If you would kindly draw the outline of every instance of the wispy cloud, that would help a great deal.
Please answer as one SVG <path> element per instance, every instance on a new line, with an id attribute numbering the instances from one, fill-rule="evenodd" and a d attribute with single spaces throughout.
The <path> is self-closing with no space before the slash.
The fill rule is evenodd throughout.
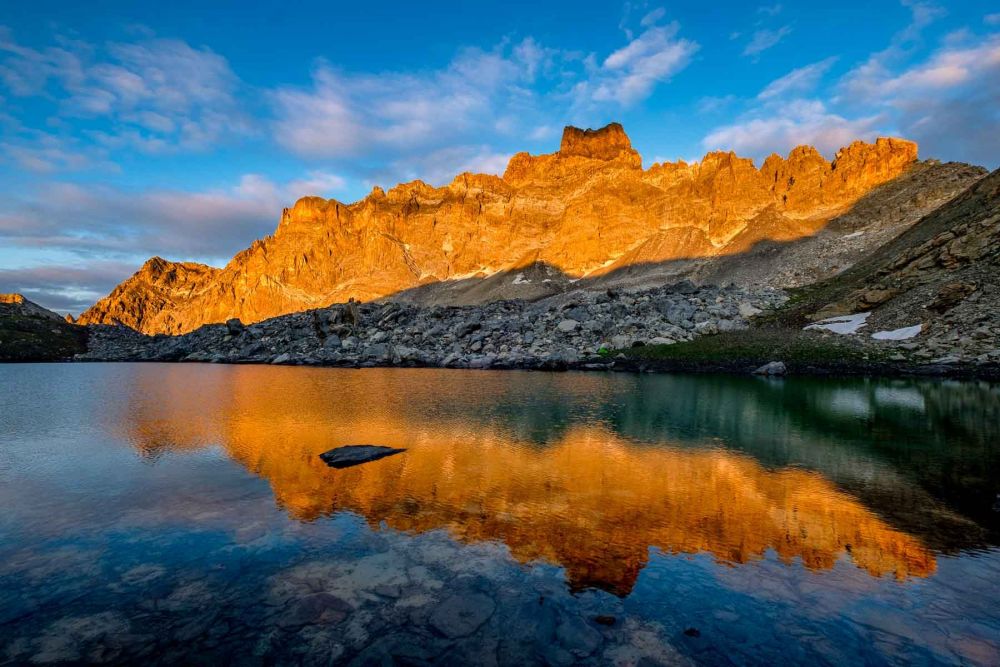
<path id="1" fill-rule="evenodd" d="M 19 292 L 43 306 L 58 312 L 78 314 L 107 294 L 119 283 L 135 271 L 137 267 L 134 263 L 121 261 L 89 261 L 83 264 L 64 266 L 39 266 L 17 269 L 0 269 L 0 292 Z"/>
<path id="2" fill-rule="evenodd" d="M 783 105 L 780 110 L 772 109 L 766 114 L 752 114 L 735 123 L 719 127 L 710 132 L 701 143 L 706 150 L 734 150 L 743 155 L 759 158 L 773 152 L 785 153 L 795 146 L 809 143 L 825 154 L 831 155 L 839 148 L 857 139 L 872 139 L 877 135 L 881 116 L 876 115 L 860 118 L 849 119 L 829 110 L 823 102 L 816 100 L 794 100 Z"/>
<path id="3" fill-rule="evenodd" d="M 7 202 L 0 212 L 0 242 L 7 246 L 59 252 L 94 258 L 119 258 L 137 255 L 166 254 L 176 258 L 225 259 L 254 240 L 273 231 L 281 208 L 302 195 L 332 195 L 343 186 L 343 179 L 334 174 L 318 171 L 309 173 L 303 178 L 279 184 L 257 174 L 247 174 L 231 187 L 192 192 L 169 190 L 153 190 L 137 193 L 106 186 L 87 186 L 58 182 L 50 183 L 17 200 Z"/>
<path id="4" fill-rule="evenodd" d="M 397 151 L 443 144 L 495 125 L 502 116 L 523 106 L 530 107 L 533 94 L 528 86 L 548 65 L 554 54 L 529 38 L 514 45 L 503 45 L 492 51 L 469 49 L 462 52 L 443 70 L 417 74 L 385 73 L 376 76 L 346 74 L 325 63 L 320 63 L 313 72 L 313 84 L 307 88 L 283 87 L 275 91 L 272 97 L 276 113 L 275 136 L 281 145 L 305 157 L 339 158 L 388 149 Z"/>
<path id="5" fill-rule="evenodd" d="M 33 130 L 26 130 L 7 141 L 0 141 L 0 162 L 10 162 L 24 170 L 40 173 L 50 173 L 58 171 L 77 171 L 87 169 L 114 172 L 118 171 L 118 166 L 106 158 L 105 152 L 80 145 L 78 140 Z"/>
<path id="6" fill-rule="evenodd" d="M 251 132 L 252 121 L 237 101 L 237 90 L 242 85 L 225 58 L 204 47 L 196 48 L 180 40 L 149 37 L 130 43 L 117 42 L 101 47 L 77 40 L 57 39 L 57 46 L 35 49 L 20 45 L 8 29 L 0 29 L 0 80 L 11 96 L 18 97 L 39 97 L 58 101 L 58 115 L 64 118 L 103 119 L 107 125 L 89 129 L 88 134 L 95 143 L 111 148 L 126 147 L 152 153 L 176 150 L 203 150 L 230 136 Z"/>
<path id="7" fill-rule="evenodd" d="M 809 143 L 828 153 L 855 138 L 869 139 L 879 134 L 901 135 L 919 142 L 923 156 L 959 156 L 968 161 L 996 167 L 1000 150 L 1000 135 L 995 131 L 1000 124 L 1000 35 L 978 36 L 967 30 L 959 38 L 943 39 L 939 47 L 920 59 L 924 29 L 944 14 L 937 6 L 924 2 L 903 1 L 910 11 L 910 21 L 892 36 L 885 48 L 876 52 L 835 81 L 822 85 L 835 60 L 829 58 L 794 70 L 767 85 L 734 121 L 710 130 L 702 141 L 704 148 L 732 148 L 759 157 L 773 150 L 784 151 L 799 143 Z"/>
<path id="8" fill-rule="evenodd" d="M 760 100 L 767 100 L 793 93 L 811 92 L 816 86 L 822 77 L 836 61 L 837 57 L 832 57 L 795 69 L 767 85 L 756 97 Z"/>
<path id="9" fill-rule="evenodd" d="M 1000 35 L 992 35 L 965 46 L 947 46 L 937 50 L 927 59 L 905 67 L 891 69 L 887 66 L 858 68 L 846 75 L 839 85 L 837 98 L 844 107 L 881 109 L 893 119 L 894 125 L 903 134 L 918 141 L 927 155 L 962 155 L 969 161 L 995 166 L 1000 154 L 1000 136 L 995 129 L 1000 126 Z"/>
<path id="10" fill-rule="evenodd" d="M 676 21 L 667 25 L 649 27 L 627 44 L 607 56 L 599 66 L 592 60 L 589 69 L 589 77 L 575 86 L 573 92 L 578 107 L 601 103 L 614 102 L 622 106 L 630 106 L 647 98 L 658 84 L 668 80 L 687 66 L 700 46 L 692 40 L 678 37 L 680 26 Z"/>
<path id="11" fill-rule="evenodd" d="M 643 17 L 640 21 L 640 25 L 645 28 L 653 26 L 666 16 L 666 8 L 660 7 L 651 11 L 645 15 Z"/>
<path id="12" fill-rule="evenodd" d="M 492 174 L 499 175 L 503 173 L 511 157 L 510 153 L 497 152 L 487 145 L 459 145 L 437 149 L 416 157 L 392 162 L 383 170 L 372 175 L 373 184 L 380 184 L 389 188 L 397 183 L 419 179 L 437 186 L 446 184 L 452 181 L 456 175 L 466 172 Z"/>
<path id="13" fill-rule="evenodd" d="M 721 96 L 709 96 L 701 98 L 695 106 L 699 114 L 708 114 L 717 113 L 730 107 L 738 98 L 734 95 L 730 94 Z"/>
<path id="14" fill-rule="evenodd" d="M 649 97 L 656 87 L 686 67 L 699 47 L 695 42 L 679 37 L 679 24 L 654 25 L 664 14 L 654 9 L 640 20 L 643 30 L 622 47 L 605 56 L 549 48 L 530 37 L 516 42 L 505 42 L 492 49 L 464 49 L 443 69 L 413 73 L 385 72 L 375 75 L 350 74 L 321 61 L 315 66 L 310 86 L 281 86 L 270 95 L 275 117 L 273 135 L 280 145 L 305 158 L 341 160 L 362 154 L 386 160 L 381 168 L 370 174 L 370 178 L 419 177 L 429 181 L 442 180 L 434 156 L 452 155 L 458 161 L 449 174 L 464 166 L 495 169 L 506 152 L 491 148 L 491 141 L 511 139 L 538 139 L 555 133 L 550 128 L 576 118 L 590 119 L 600 111 L 632 106 Z"/>
<path id="15" fill-rule="evenodd" d="M 743 55 L 757 57 L 763 52 L 775 46 L 785 37 L 793 31 L 790 25 L 785 25 L 775 29 L 765 28 L 754 31 L 749 42 L 748 42 L 743 51 Z"/>

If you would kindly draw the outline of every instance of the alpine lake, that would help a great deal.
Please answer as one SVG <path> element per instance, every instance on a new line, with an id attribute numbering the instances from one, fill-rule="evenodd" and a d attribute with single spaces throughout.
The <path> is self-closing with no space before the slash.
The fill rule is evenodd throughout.
<path id="1" fill-rule="evenodd" d="M 405 369 L 344 369 L 147 363 L 0 365 L 0 665 L 77 663 L 573 665 L 1000 664 L 1000 386 L 979 382 Z M 327 465 L 319 454 L 351 444 L 381 445 L 406 451 L 342 470 Z"/>

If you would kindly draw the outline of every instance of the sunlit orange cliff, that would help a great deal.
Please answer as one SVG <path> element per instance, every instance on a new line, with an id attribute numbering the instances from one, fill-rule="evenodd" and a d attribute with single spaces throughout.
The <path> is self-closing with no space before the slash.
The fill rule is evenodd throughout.
<path id="1" fill-rule="evenodd" d="M 572 277 L 603 275 L 621 267 L 743 252 L 762 240 L 790 240 L 812 234 L 872 189 L 902 174 L 917 158 L 916 143 L 883 137 L 873 143 L 855 142 L 839 151 L 831 163 L 810 146 L 798 146 L 785 157 L 770 155 L 759 168 L 749 159 L 727 152 L 710 152 L 700 163 L 655 163 L 646 170 L 620 124 L 613 123 L 596 131 L 566 127 L 559 151 L 548 155 L 515 154 L 502 176 L 464 173 L 442 188 L 415 181 L 385 191 L 378 187 L 354 204 L 305 196 L 283 212 L 275 235 L 256 241 L 221 269 L 154 258 L 80 317 L 81 324 L 120 322 L 146 333 L 182 333 L 236 316 L 247 323 L 340 301 L 385 297 L 416 286 L 489 275 L 542 261 Z"/>

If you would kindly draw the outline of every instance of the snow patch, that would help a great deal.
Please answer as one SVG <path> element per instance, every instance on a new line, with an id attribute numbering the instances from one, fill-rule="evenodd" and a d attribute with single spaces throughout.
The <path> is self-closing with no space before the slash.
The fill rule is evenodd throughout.
<path id="1" fill-rule="evenodd" d="M 856 238 L 862 236 L 864 233 L 864 231 L 857 231 L 846 235 L 841 238 L 846 239 Z"/>
<path id="2" fill-rule="evenodd" d="M 864 326 L 871 313 L 866 312 L 842 316 L 828 318 L 804 327 L 805 330 L 815 329 L 820 330 L 826 330 L 838 334 L 849 335 L 857 333 L 860 328 Z"/>
<path id="3" fill-rule="evenodd" d="M 533 281 L 525 278 L 523 273 L 517 273 L 514 278 L 512 282 L 513 285 L 529 284 Z"/>
<path id="4" fill-rule="evenodd" d="M 922 324 L 918 324 L 909 327 L 905 327 L 898 329 L 886 331 L 880 331 L 872 334 L 872 338 L 878 340 L 884 340 L 895 341 L 911 339 L 919 334 L 922 329 Z"/>

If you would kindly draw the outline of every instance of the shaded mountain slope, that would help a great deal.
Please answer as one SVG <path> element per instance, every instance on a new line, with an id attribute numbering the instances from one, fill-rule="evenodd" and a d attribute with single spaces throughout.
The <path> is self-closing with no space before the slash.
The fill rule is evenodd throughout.
<path id="1" fill-rule="evenodd" d="M 945 317 L 954 309 L 964 307 L 987 313 L 1000 284 L 1000 173 L 998 169 L 977 182 L 961 194 L 942 206 L 838 276 L 817 284 L 806 291 L 789 316 L 803 320 L 875 309 L 889 322 L 900 322 L 908 318 L 930 320 Z"/>

